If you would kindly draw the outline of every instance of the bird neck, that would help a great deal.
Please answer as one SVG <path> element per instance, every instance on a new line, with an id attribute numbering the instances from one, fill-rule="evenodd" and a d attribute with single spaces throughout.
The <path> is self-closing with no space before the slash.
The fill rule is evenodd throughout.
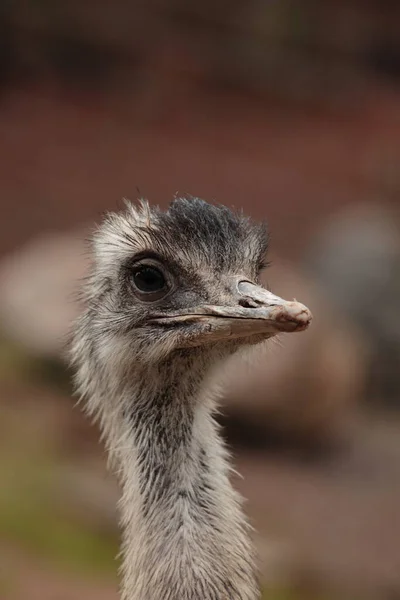
<path id="1" fill-rule="evenodd" d="M 123 571 L 122 594 L 123 600 L 151 600 L 156 598 L 175 600 L 213 599 L 224 600 L 254 600 L 259 597 L 255 573 L 252 548 L 248 535 L 248 526 L 240 508 L 241 499 L 229 483 L 229 467 L 226 452 L 213 416 L 214 404 L 203 387 L 204 369 L 180 358 L 178 372 L 170 365 L 158 366 L 156 370 L 143 372 L 135 380 L 142 382 L 123 392 L 120 402 L 121 411 L 107 434 L 112 457 L 116 460 L 121 479 L 122 491 L 121 507 L 123 530 Z M 108 416 L 103 422 L 112 423 Z"/>

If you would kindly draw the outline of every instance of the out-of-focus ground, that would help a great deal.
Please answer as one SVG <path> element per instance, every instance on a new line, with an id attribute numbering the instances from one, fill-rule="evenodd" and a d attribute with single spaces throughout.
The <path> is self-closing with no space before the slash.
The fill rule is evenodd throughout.
<path id="1" fill-rule="evenodd" d="M 234 482 L 248 500 L 245 507 L 256 529 L 264 583 L 271 600 L 394 600 L 400 597 L 400 333 L 398 313 L 400 302 L 400 49 L 400 14 L 394 2 L 364 4 L 350 0 L 321 7 L 310 0 L 300 9 L 292 2 L 224 6 L 188 10 L 178 2 L 149 3 L 149 7 L 99 4 L 95 12 L 87 3 L 71 4 L 65 21 L 46 4 L 17 3 L 0 13 L 4 49 L 1 64 L 0 129 L 0 465 L 0 597 L 9 600 L 111 600 L 117 597 L 117 487 L 107 468 L 97 432 L 75 407 L 62 357 L 63 337 L 76 310 L 71 298 L 76 280 L 87 268 L 80 241 L 103 210 L 122 207 L 121 198 L 143 195 L 165 207 L 175 192 L 189 193 L 241 208 L 256 218 L 267 218 L 272 235 L 272 266 L 265 279 L 278 294 L 294 296 L 310 305 L 315 317 L 311 331 L 272 347 L 248 368 L 228 370 L 224 406 L 226 433 L 242 477 Z"/>

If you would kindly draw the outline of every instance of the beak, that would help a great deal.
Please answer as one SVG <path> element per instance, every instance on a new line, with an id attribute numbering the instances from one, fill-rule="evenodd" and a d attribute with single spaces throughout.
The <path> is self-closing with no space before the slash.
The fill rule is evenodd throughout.
<path id="1" fill-rule="evenodd" d="M 197 307 L 189 312 L 187 310 L 178 312 L 173 315 L 161 316 L 151 320 L 160 324 L 179 324 L 204 324 L 207 328 L 207 337 L 212 340 L 230 339 L 255 335 L 263 335 L 267 338 L 282 332 L 298 332 L 307 329 L 311 322 L 312 316 L 308 308 L 295 300 L 287 301 L 275 295 L 263 288 L 247 282 L 240 282 L 235 292 L 237 304 L 235 306 L 205 305 Z"/>

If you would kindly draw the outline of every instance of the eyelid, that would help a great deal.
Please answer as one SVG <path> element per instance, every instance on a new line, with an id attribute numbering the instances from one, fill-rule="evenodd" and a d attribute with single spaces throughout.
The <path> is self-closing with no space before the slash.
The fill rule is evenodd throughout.
<path id="1" fill-rule="evenodd" d="M 155 258 L 151 257 L 141 257 L 143 258 L 136 259 L 135 258 L 133 262 L 131 262 L 130 267 L 131 269 L 136 267 L 137 266 L 147 266 L 160 268 L 160 270 L 164 270 L 165 268 L 163 262 Z"/>
<path id="2" fill-rule="evenodd" d="M 155 252 L 151 250 L 143 250 L 132 257 L 129 261 L 131 265 L 134 264 L 141 262 L 143 260 L 154 261 L 158 263 L 159 264 L 164 265 L 164 259 L 162 256 Z"/>

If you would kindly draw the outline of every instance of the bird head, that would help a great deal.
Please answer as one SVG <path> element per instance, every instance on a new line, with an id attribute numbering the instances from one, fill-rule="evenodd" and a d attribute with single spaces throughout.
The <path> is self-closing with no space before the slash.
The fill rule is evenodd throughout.
<path id="1" fill-rule="evenodd" d="M 155 364 L 177 351 L 190 353 L 199 348 L 216 349 L 220 355 L 228 355 L 241 346 L 259 343 L 281 332 L 297 332 L 308 328 L 312 316 L 305 306 L 295 301 L 285 301 L 259 285 L 259 276 L 264 266 L 268 242 L 266 228 L 225 207 L 212 205 L 197 198 L 179 198 L 174 200 L 166 213 L 143 202 L 138 206 L 128 204 L 126 212 L 108 215 L 93 237 L 93 266 L 85 293 L 87 308 L 81 324 L 86 333 L 86 342 L 99 360 L 107 355 L 115 361 Z"/>

